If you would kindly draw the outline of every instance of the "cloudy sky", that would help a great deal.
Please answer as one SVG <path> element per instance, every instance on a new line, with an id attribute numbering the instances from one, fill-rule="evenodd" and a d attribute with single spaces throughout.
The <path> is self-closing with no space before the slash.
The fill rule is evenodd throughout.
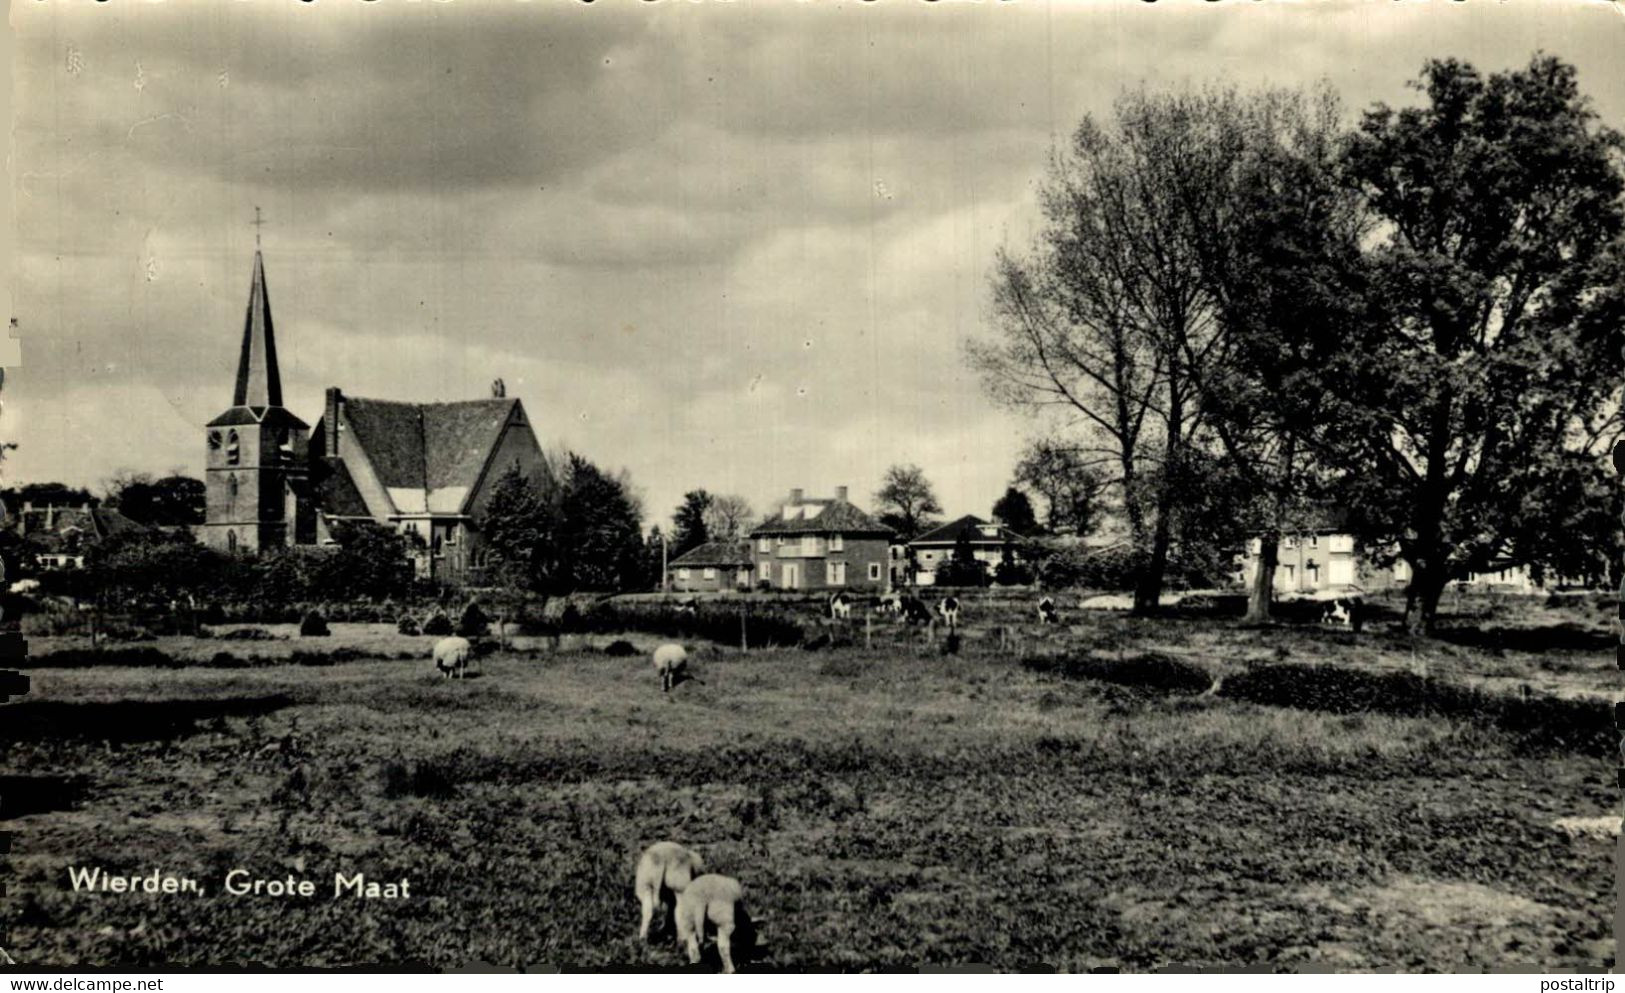
<path id="1" fill-rule="evenodd" d="M 983 400 L 958 345 L 982 326 L 994 250 L 1031 239 L 1033 187 L 1048 147 L 1128 85 L 1177 86 L 1221 78 L 1247 86 L 1332 81 L 1351 108 L 1410 99 L 1405 86 L 1428 56 L 1460 55 L 1486 70 L 1523 64 L 1537 48 L 1569 59 L 1607 122 L 1625 128 L 1625 16 L 1608 2 L 1141 3 L 857 3 L 391 2 L 261 0 L 170 3 L 27 3 L 12 7 L 18 50 L 15 143 L 19 244 L 14 296 L 24 361 L 6 380 L 7 483 L 52 479 L 95 485 L 120 468 L 201 473 L 204 423 L 229 404 L 259 207 L 285 394 L 297 414 L 314 421 L 326 385 L 360 396 L 416 400 L 479 398 L 499 375 L 525 403 L 547 446 L 566 445 L 611 468 L 628 467 L 654 518 L 665 518 L 687 488 L 743 493 L 760 508 L 792 486 L 823 494 L 844 483 L 866 504 L 887 464 L 914 461 L 926 469 L 950 513 L 988 513 L 1032 424 Z"/>

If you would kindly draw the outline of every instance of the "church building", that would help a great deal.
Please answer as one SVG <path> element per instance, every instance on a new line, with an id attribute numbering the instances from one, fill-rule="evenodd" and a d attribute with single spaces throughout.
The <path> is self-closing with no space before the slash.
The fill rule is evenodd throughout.
<path id="1" fill-rule="evenodd" d="M 283 406 L 272 317 L 261 252 L 256 250 L 232 406 L 207 424 L 206 521 L 199 534 L 207 545 L 231 554 L 252 554 L 277 548 L 333 545 L 335 525 L 368 523 L 389 528 L 406 540 L 418 576 L 456 583 L 477 582 L 484 559 L 479 524 L 498 478 L 515 464 L 539 486 L 547 483 L 548 465 L 520 400 L 507 397 L 499 379 L 490 398 L 458 402 L 418 403 L 347 396 L 338 387 L 327 388 L 323 412 L 314 429 Z"/>

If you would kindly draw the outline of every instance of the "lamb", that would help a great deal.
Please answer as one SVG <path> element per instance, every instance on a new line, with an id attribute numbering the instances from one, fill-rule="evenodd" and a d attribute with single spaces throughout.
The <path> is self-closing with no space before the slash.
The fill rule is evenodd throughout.
<path id="1" fill-rule="evenodd" d="M 655 649 L 652 657 L 655 670 L 661 676 L 663 692 L 668 692 L 681 681 L 687 670 L 687 654 L 683 646 L 675 643 L 664 643 Z"/>
<path id="2" fill-rule="evenodd" d="M 949 595 L 938 603 L 938 611 L 946 622 L 950 630 L 956 629 L 960 606 L 957 596 Z"/>
<path id="3" fill-rule="evenodd" d="M 464 637 L 451 636 L 441 639 L 434 645 L 433 656 L 436 666 L 444 678 L 465 678 L 468 661 L 472 653 L 471 643 Z"/>
<path id="4" fill-rule="evenodd" d="M 635 891 L 641 905 L 640 939 L 647 940 L 656 904 L 665 907 L 669 920 L 675 920 L 675 907 L 678 896 L 704 867 L 701 856 L 677 843 L 666 841 L 653 844 L 644 851 L 637 865 L 635 880 Z"/>
<path id="5" fill-rule="evenodd" d="M 830 616 L 835 619 L 846 619 L 850 618 L 852 603 L 852 597 L 844 591 L 840 591 L 832 596 L 829 603 Z"/>
<path id="6" fill-rule="evenodd" d="M 1057 609 L 1053 597 L 1045 596 L 1038 601 L 1037 608 L 1040 623 L 1053 624 L 1058 622 L 1059 618 Z"/>
<path id="7" fill-rule="evenodd" d="M 748 929 L 751 923 L 743 905 L 742 887 L 735 878 L 716 874 L 707 874 L 694 879 L 677 895 L 675 911 L 678 938 L 685 945 L 690 963 L 697 964 L 701 961 L 701 945 L 708 922 L 715 927 L 716 943 L 724 974 L 735 972 L 731 952 L 731 938 L 737 928 Z"/>

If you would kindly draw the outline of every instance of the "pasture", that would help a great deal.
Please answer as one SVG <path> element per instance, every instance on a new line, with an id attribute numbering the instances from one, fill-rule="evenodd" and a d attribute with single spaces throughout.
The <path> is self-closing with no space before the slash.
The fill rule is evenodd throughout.
<path id="1" fill-rule="evenodd" d="M 698 676 L 664 696 L 646 655 L 612 658 L 593 640 L 523 643 L 477 662 L 470 680 L 442 682 L 427 659 L 430 640 L 338 624 L 331 639 L 244 641 L 161 639 L 154 646 L 194 665 L 34 668 L 32 694 L 0 710 L 0 789 L 12 822 L 10 952 L 21 964 L 254 962 L 276 966 L 396 963 L 686 970 L 670 935 L 639 943 L 632 868 L 643 845 L 670 837 L 702 851 L 709 869 L 740 877 L 762 937 L 741 970 L 900 970 L 979 963 L 1003 970 L 1153 969 L 1179 965 L 1357 970 L 1595 969 L 1613 965 L 1613 837 L 1559 827 L 1559 821 L 1618 813 L 1608 741 L 1470 715 L 1264 704 L 1199 690 L 1199 682 L 1138 677 L 1156 657 L 1230 679 L 1269 664 L 1315 662 L 1522 693 L 1618 696 L 1605 616 L 1544 611 L 1475 619 L 1471 629 L 1514 632 L 1489 642 L 1466 633 L 1418 645 L 1381 630 L 1358 638 L 1308 627 L 1260 631 L 1211 622 L 1073 616 L 1063 629 L 1033 634 L 1021 653 L 997 651 L 971 605 L 961 655 L 929 653 L 887 625 L 866 650 L 860 632 L 831 650 L 698 651 Z M 72 892 L 67 865 L 196 877 L 205 896 Z M 224 873 L 239 866 L 260 877 L 313 879 L 314 898 L 224 895 Z M 410 900 L 332 899 L 334 872 L 412 881 Z M 373 655 L 321 666 L 294 662 L 291 652 L 349 645 Z M 223 647 L 252 659 L 241 667 L 206 664 Z M 71 648 L 66 640 L 37 638 L 31 655 Z M 1083 654 L 1099 664 L 1069 667 L 1056 661 Z"/>

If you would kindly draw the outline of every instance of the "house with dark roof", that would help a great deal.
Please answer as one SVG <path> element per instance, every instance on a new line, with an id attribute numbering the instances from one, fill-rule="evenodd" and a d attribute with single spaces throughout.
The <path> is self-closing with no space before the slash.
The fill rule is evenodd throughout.
<path id="1" fill-rule="evenodd" d="M 669 589 L 679 592 L 714 592 L 753 588 L 754 564 L 748 540 L 706 542 L 691 549 L 668 562 L 667 579 Z"/>
<path id="2" fill-rule="evenodd" d="M 967 515 L 922 534 L 906 544 L 916 567 L 915 585 L 932 585 L 935 581 L 935 571 L 940 564 L 951 559 L 962 542 L 968 545 L 975 560 L 990 575 L 1007 553 L 1018 563 L 1030 562 L 1035 553 L 1028 539 L 1003 524 L 984 520 L 974 515 Z"/>
<path id="3" fill-rule="evenodd" d="M 86 554 L 91 547 L 111 536 L 131 531 L 145 530 L 146 526 L 134 521 L 115 510 L 98 506 L 56 506 L 50 503 L 40 508 L 27 501 L 15 516 L 15 530 L 34 554 L 39 567 L 45 569 L 61 569 L 82 568 Z"/>
<path id="4" fill-rule="evenodd" d="M 778 589 L 852 590 L 883 590 L 889 588 L 888 549 L 893 532 L 848 501 L 846 486 L 836 487 L 834 499 L 806 498 L 802 489 L 791 489 L 788 502 L 750 531 L 752 554 L 758 584 Z"/>
<path id="5" fill-rule="evenodd" d="M 419 577 L 458 582 L 474 580 L 484 559 L 478 526 L 497 480 L 512 465 L 541 485 L 549 470 L 522 403 L 495 385 L 492 398 L 457 402 L 419 403 L 346 396 L 338 387 L 327 389 L 322 417 L 313 431 L 282 405 L 272 317 L 261 254 L 256 251 L 232 407 L 207 425 L 206 521 L 199 533 L 207 544 L 229 553 L 251 553 L 275 547 L 332 545 L 336 525 L 368 522 L 394 530 L 408 541 Z"/>

